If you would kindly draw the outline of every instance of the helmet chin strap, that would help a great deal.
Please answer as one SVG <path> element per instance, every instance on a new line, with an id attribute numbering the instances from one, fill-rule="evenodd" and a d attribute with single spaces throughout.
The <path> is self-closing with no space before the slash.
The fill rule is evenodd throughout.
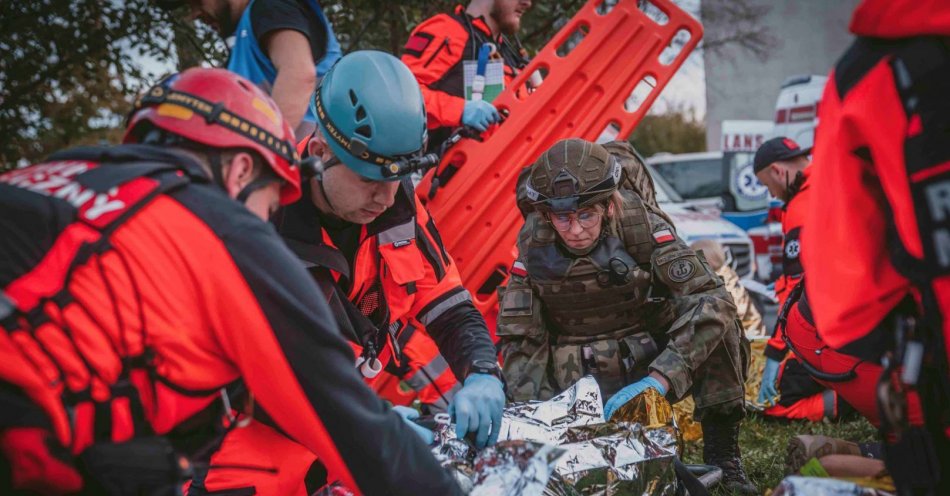
<path id="1" fill-rule="evenodd" d="M 246 203 L 247 198 L 255 191 L 264 187 L 265 187 L 275 181 L 276 179 L 271 177 L 267 177 L 262 174 L 248 184 L 240 191 L 236 197 L 236 200 L 241 203 Z"/>
<path id="2" fill-rule="evenodd" d="M 338 217 L 337 210 L 332 203 L 325 189 L 322 178 L 317 181 L 319 185 L 321 194 L 328 207 L 330 208 L 330 213 Z"/>

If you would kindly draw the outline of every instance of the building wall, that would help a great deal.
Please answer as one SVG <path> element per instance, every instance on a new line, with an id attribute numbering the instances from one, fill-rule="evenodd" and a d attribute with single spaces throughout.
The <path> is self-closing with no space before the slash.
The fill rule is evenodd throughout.
<path id="1" fill-rule="evenodd" d="M 710 52 L 704 53 L 704 62 L 706 86 L 706 136 L 707 150 L 720 149 L 721 121 L 725 119 L 758 119 L 773 120 L 775 104 L 781 84 L 788 76 L 804 74 L 826 75 L 854 39 L 847 29 L 851 14 L 859 0 L 750 0 L 757 4 L 771 7 L 768 13 L 761 21 L 775 39 L 775 45 L 770 49 L 766 60 L 760 60 L 748 52 L 733 46 L 716 53 Z M 735 27 L 703 22 L 707 38 L 718 39 L 728 35 Z M 706 9 L 731 0 L 702 0 Z"/>

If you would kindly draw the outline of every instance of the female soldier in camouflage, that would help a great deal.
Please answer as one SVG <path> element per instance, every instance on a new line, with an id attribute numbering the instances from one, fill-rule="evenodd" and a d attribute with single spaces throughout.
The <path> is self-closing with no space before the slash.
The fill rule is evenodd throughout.
<path id="1" fill-rule="evenodd" d="M 528 211 L 517 242 L 520 254 L 511 271 L 509 285 L 500 289 L 499 336 L 511 401 L 546 400 L 587 374 L 596 377 L 608 402 L 604 412 L 608 415 L 650 386 L 674 402 L 692 393 L 705 438 L 704 461 L 722 467 L 726 485 L 743 494 L 756 493 L 739 464 L 738 433 L 743 411 L 743 386 L 748 345 L 738 324 L 734 302 L 702 256 L 683 243 L 653 199 L 653 184 L 630 145 L 607 144 L 619 153 L 613 155 L 603 146 L 575 138 L 556 143 L 523 174 L 519 190 L 519 205 Z"/>

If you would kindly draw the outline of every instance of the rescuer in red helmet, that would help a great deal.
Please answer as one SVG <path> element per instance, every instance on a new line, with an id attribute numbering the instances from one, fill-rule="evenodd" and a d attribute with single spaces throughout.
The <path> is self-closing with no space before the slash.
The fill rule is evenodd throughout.
<path id="1" fill-rule="evenodd" d="M 112 148 L 80 148 L 58 153 L 42 163 L 0 175 L 0 216 L 5 234 L 0 239 L 0 465 L 12 478 L 0 482 L 1 493 L 176 494 L 184 481 L 202 470 L 225 434 L 258 427 L 257 413 L 265 411 L 271 423 L 319 458 L 334 477 L 366 493 L 457 494 L 457 486 L 403 421 L 369 390 L 353 368 L 354 355 L 337 328 L 318 288 L 265 220 L 272 209 L 300 198 L 300 182 L 292 132 L 272 100 L 249 81 L 221 69 L 192 69 L 164 80 L 136 101 L 125 138 L 127 144 Z"/>

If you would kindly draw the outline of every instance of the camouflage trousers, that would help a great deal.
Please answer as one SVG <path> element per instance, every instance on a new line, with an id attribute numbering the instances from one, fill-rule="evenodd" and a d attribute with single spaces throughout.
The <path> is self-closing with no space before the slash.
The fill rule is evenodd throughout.
<path id="1" fill-rule="evenodd" d="M 592 375 L 597 378 L 605 400 L 624 387 L 641 379 L 649 373 L 649 366 L 664 348 L 663 336 L 649 336 L 645 332 L 632 335 L 579 343 L 565 343 L 563 339 L 550 339 L 549 344 L 533 347 L 530 357 L 522 355 L 520 359 L 505 364 L 507 377 L 518 377 L 516 382 L 509 382 L 509 396 L 512 401 L 546 400 L 561 392 L 585 375 Z M 726 333 L 701 366 L 689 372 L 692 379 L 692 386 L 689 391 L 696 404 L 695 415 L 697 422 L 708 412 L 727 414 L 743 406 L 744 388 L 750 354 L 748 341 L 737 324 Z M 667 396 L 672 403 L 681 400 L 670 391 Z M 510 370 L 515 366 L 520 370 Z M 653 341 L 652 347 L 647 341 Z"/>

